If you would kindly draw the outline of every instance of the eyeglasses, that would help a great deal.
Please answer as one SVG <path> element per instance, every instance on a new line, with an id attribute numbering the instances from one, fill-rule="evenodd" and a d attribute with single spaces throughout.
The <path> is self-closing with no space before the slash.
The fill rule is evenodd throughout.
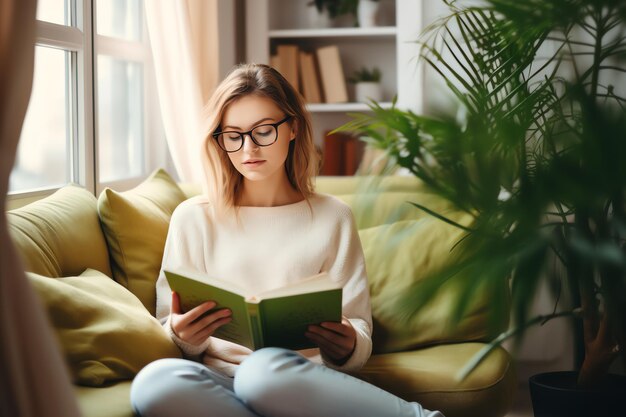
<path id="1" fill-rule="evenodd" d="M 272 124 L 265 124 L 257 126 L 247 132 L 227 131 L 213 133 L 212 135 L 222 149 L 227 152 L 230 153 L 239 151 L 243 146 L 245 136 L 249 136 L 256 145 L 263 147 L 272 145 L 278 138 L 278 127 L 282 124 L 289 120 L 293 116 L 287 116 L 279 122 Z"/>

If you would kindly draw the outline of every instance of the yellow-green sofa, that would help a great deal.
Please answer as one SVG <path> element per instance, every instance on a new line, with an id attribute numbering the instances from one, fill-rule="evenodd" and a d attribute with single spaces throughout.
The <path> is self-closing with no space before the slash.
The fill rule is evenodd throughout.
<path id="1" fill-rule="evenodd" d="M 128 401 L 131 378 L 145 364 L 160 357 L 179 356 L 179 352 L 154 320 L 154 288 L 170 215 L 181 201 L 199 192 L 198 187 L 177 184 L 161 169 L 135 189 L 122 193 L 106 190 L 97 198 L 78 186 L 67 186 L 47 198 L 7 213 L 13 239 L 23 256 L 31 281 L 47 308 L 76 385 L 77 400 L 85 416 L 127 417 L 133 415 Z M 486 313 L 491 300 L 478 290 L 469 311 L 457 327 L 448 326 L 453 309 L 455 286 L 450 284 L 414 317 L 403 321 L 395 306 L 398 299 L 414 283 L 424 279 L 448 260 L 451 246 L 460 236 L 459 231 L 413 207 L 406 201 L 415 201 L 447 214 L 462 222 L 467 220 L 442 201 L 427 193 L 419 182 L 411 177 L 319 177 L 316 182 L 318 191 L 335 195 L 352 207 L 364 248 L 372 297 L 374 354 L 358 376 L 408 400 L 421 402 L 426 408 L 442 410 L 448 417 L 503 416 L 511 404 L 516 381 L 511 359 L 505 350 L 497 349 L 464 381 L 456 382 L 456 373 L 501 328 L 488 330 Z"/>

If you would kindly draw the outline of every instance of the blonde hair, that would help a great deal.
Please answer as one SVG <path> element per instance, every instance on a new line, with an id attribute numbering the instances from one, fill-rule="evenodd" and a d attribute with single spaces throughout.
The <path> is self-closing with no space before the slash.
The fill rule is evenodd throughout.
<path id="1" fill-rule="evenodd" d="M 296 123 L 296 139 L 290 142 L 288 155 L 285 164 L 285 168 L 290 184 L 308 200 L 314 192 L 313 177 L 317 174 L 318 156 L 313 141 L 310 117 L 303 100 L 298 93 L 278 71 L 264 64 L 240 64 L 232 69 L 225 79 L 218 85 L 207 105 L 205 135 L 202 150 L 202 161 L 205 173 L 205 190 L 216 207 L 229 211 L 236 208 L 240 194 L 243 177 L 232 164 L 228 156 L 217 144 L 211 135 L 219 129 L 225 109 L 237 99 L 250 95 L 257 95 L 271 99 L 286 115 L 293 117 L 289 123 Z"/>

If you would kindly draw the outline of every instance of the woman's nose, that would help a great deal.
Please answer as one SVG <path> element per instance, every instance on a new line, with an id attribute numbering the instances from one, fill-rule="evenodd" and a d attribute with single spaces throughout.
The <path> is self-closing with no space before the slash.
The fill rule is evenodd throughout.
<path id="1" fill-rule="evenodd" d="M 254 142 L 250 134 L 243 135 L 243 137 L 244 145 L 243 143 L 244 151 L 250 151 L 254 152 L 254 151 L 258 150 L 259 146 Z M 248 140 L 245 139 L 247 138 Z"/>

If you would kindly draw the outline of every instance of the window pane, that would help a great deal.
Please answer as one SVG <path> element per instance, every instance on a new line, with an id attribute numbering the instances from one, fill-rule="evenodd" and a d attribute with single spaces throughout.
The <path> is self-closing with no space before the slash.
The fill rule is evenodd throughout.
<path id="1" fill-rule="evenodd" d="M 36 19 L 62 25 L 70 25 L 71 21 L 69 11 L 69 4 L 70 0 L 38 0 Z"/>
<path id="2" fill-rule="evenodd" d="M 37 46 L 35 52 L 35 60 L 33 88 L 21 135 L 15 164 L 10 179 L 9 190 L 13 192 L 64 185 L 70 180 L 69 153 L 71 140 L 70 117 L 69 105 L 70 101 L 69 64 L 71 57 L 68 51 Z"/>
<path id="3" fill-rule="evenodd" d="M 144 173 L 143 164 L 144 159 L 143 138 L 143 64 L 120 60 L 106 56 L 98 56 L 98 150 L 99 178 L 102 183 L 114 180 L 139 176 Z"/>
<path id="4" fill-rule="evenodd" d="M 97 34 L 120 38 L 133 41 L 140 41 L 142 38 L 142 0 L 99 0 L 97 3 Z"/>

